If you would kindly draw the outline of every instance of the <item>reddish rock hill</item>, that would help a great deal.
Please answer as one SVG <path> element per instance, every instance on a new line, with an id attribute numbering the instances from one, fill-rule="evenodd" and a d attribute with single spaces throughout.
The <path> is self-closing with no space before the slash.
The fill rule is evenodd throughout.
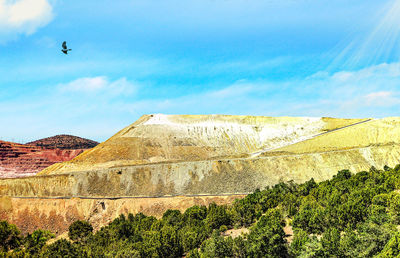
<path id="1" fill-rule="evenodd" d="M 25 144 L 21 144 L 10 142 L 0 141 L 0 178 L 12 178 L 29 176 L 34 175 L 45 168 L 55 163 L 69 161 L 81 153 L 86 149 L 92 148 L 98 144 L 97 142 L 78 137 L 67 135 L 57 135 L 59 136 L 50 137 Z"/>

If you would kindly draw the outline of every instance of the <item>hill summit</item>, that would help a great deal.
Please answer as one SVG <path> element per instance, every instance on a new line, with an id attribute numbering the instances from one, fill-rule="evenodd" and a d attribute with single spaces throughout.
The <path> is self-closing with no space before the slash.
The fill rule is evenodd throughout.
<path id="1" fill-rule="evenodd" d="M 94 147 L 98 145 L 99 143 L 95 141 L 83 138 L 77 136 L 69 135 L 61 134 L 63 135 L 58 135 L 41 139 L 34 141 L 26 143 L 26 145 L 30 145 L 37 146 L 47 149 L 89 149 Z"/>

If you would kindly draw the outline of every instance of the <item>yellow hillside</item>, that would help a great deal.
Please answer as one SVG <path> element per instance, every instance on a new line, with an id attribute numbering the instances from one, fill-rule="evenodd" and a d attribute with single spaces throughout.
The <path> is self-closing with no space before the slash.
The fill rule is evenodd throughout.
<path id="1" fill-rule="evenodd" d="M 40 174 L 64 173 L 74 171 L 82 171 L 120 166 L 147 164 L 166 162 L 206 160 L 220 158 L 233 158 L 246 157 L 252 153 L 265 149 L 277 148 L 307 139 L 313 136 L 336 128 L 350 125 L 362 121 L 362 119 L 308 118 L 292 117 L 229 116 L 225 115 L 158 115 L 143 115 L 139 120 L 122 130 L 106 141 L 94 148 L 83 153 L 71 161 L 60 164 L 56 164 L 44 170 Z"/>
<path id="2" fill-rule="evenodd" d="M 358 148 L 370 146 L 379 146 L 395 144 L 400 144 L 400 118 L 386 118 L 384 119 L 377 119 L 355 125 L 331 132 L 324 134 L 308 140 L 274 150 L 278 152 L 284 152 L 300 154 L 303 153 L 314 153 L 330 151 L 337 151 L 355 148 Z M 264 155 L 268 155 L 267 151 Z"/>

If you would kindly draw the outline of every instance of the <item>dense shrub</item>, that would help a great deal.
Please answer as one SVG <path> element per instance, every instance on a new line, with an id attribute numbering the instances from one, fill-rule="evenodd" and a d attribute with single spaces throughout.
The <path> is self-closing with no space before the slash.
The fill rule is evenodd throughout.
<path id="1" fill-rule="evenodd" d="M 288 252 L 285 239 L 285 234 L 283 230 L 284 223 L 281 216 L 280 211 L 273 209 L 268 211 L 266 215 L 263 215 L 260 219 L 251 229 L 251 231 L 248 237 L 247 254 L 251 257 L 288 257 Z"/>
<path id="2" fill-rule="evenodd" d="M 32 234 L 28 234 L 25 239 L 24 241 L 24 245 L 26 249 L 31 255 L 35 255 L 39 253 L 45 245 L 47 241 L 55 236 L 55 235 L 50 232 L 51 231 L 43 230 L 35 230 Z"/>
<path id="3" fill-rule="evenodd" d="M 86 257 L 86 255 L 80 247 L 64 239 L 60 239 L 53 243 L 47 246 L 47 247 L 43 253 L 44 258 L 45 257 L 64 258 L 82 257 Z"/>
<path id="4" fill-rule="evenodd" d="M 22 242 L 22 238 L 20 230 L 14 225 L 9 223 L 5 221 L 0 221 L 0 251 L 4 251 L 6 252 L 11 249 L 14 249 L 20 246 Z"/>
<path id="5" fill-rule="evenodd" d="M 89 222 L 85 221 L 79 221 L 79 220 L 74 222 L 69 226 L 69 230 L 68 235 L 71 240 L 80 242 L 84 241 L 92 234 L 93 228 Z"/>

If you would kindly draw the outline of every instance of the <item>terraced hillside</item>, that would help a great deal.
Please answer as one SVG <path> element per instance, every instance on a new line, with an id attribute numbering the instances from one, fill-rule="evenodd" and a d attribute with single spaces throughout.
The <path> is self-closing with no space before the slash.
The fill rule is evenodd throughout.
<path id="1" fill-rule="evenodd" d="M 40 174 L 56 174 L 124 166 L 211 160 L 222 159 L 249 158 L 253 153 L 266 149 L 273 149 L 309 139 L 315 135 L 360 122 L 366 119 L 303 118 L 283 117 L 276 118 L 271 117 L 237 116 L 211 115 L 186 116 L 182 115 L 145 115 L 133 124 L 125 128 L 105 142 L 81 155 L 70 162 L 56 165 L 45 170 Z"/>
<path id="2" fill-rule="evenodd" d="M 0 212 L 0 218 L 4 217 L 16 221 L 23 215 L 49 217 L 56 216 L 61 221 L 70 219 L 72 215 L 61 208 L 73 205 L 92 207 L 94 202 L 105 202 L 100 208 L 90 208 L 92 212 L 75 211 L 73 217 L 83 217 L 97 224 L 116 215 L 114 201 L 127 200 L 117 207 L 119 212 L 132 212 L 145 211 L 154 215 L 161 214 L 167 208 L 177 207 L 181 209 L 195 203 L 207 203 L 211 199 L 220 203 L 231 201 L 257 189 L 283 181 L 293 180 L 300 183 L 313 178 L 317 181 L 328 179 L 342 169 L 349 169 L 353 172 L 367 170 L 372 166 L 381 168 L 385 165 L 393 166 L 400 163 L 400 118 L 372 119 L 358 119 L 267 117 L 207 115 L 193 116 L 165 115 L 147 115 L 122 130 L 105 142 L 67 162 L 52 165 L 34 177 L 10 180 L 0 180 L 0 195 L 7 199 L 7 212 Z M 36 207 L 31 206 L 20 199 L 27 200 L 35 200 Z M 43 211 L 39 209 L 41 205 L 46 207 Z M 22 228 L 23 221 L 16 224 Z M 180 201 L 176 202 L 177 195 Z M 52 205 L 48 205 L 51 199 Z"/>

